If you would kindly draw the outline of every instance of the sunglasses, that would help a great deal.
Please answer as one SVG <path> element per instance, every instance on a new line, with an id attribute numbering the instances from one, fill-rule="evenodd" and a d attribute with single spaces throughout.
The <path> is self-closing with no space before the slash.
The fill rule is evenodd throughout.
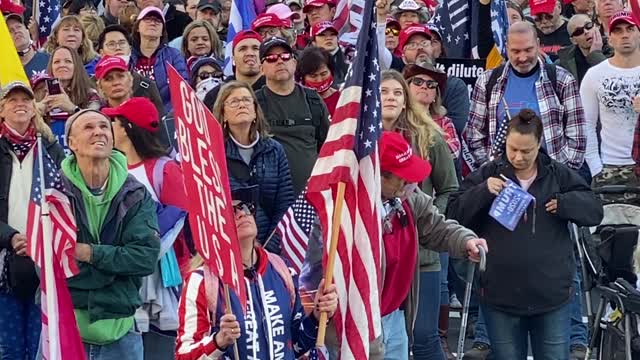
<path id="1" fill-rule="evenodd" d="M 232 206 L 236 214 L 239 211 L 243 212 L 246 215 L 254 215 L 256 210 L 255 206 L 253 203 L 243 202 L 242 201 Z"/>
<path id="2" fill-rule="evenodd" d="M 434 80 L 426 80 L 419 78 L 415 77 L 411 79 L 411 83 L 415 85 L 416 86 L 420 87 L 426 84 L 427 89 L 436 89 L 438 86 L 438 82 Z"/>
<path id="3" fill-rule="evenodd" d="M 389 35 L 398 36 L 400 32 L 401 31 L 395 28 L 386 28 L 385 33 L 385 35 Z"/>
<path id="4" fill-rule="evenodd" d="M 200 80 L 205 80 L 209 78 L 221 78 L 222 76 L 222 74 L 218 72 L 203 72 L 197 75 Z"/>
<path id="5" fill-rule="evenodd" d="M 585 33 L 590 30 L 594 27 L 594 23 L 592 22 L 587 22 L 584 26 L 580 27 L 577 27 L 571 35 L 571 37 L 575 37 L 583 35 Z"/>
<path id="6" fill-rule="evenodd" d="M 279 59 L 283 60 L 283 62 L 287 62 L 294 56 L 290 53 L 281 53 L 279 54 L 271 54 L 267 55 L 262 58 L 262 62 L 272 63 L 276 63 Z"/>
<path id="7" fill-rule="evenodd" d="M 534 21 L 538 23 L 544 21 L 542 20 L 552 21 L 554 17 L 552 14 L 544 13 L 537 15 L 534 17 Z"/>

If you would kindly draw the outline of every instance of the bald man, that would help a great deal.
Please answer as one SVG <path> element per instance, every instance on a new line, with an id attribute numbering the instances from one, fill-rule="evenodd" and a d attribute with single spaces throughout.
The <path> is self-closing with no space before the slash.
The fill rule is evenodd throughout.
<path id="1" fill-rule="evenodd" d="M 603 39 L 597 27 L 589 16 L 583 14 L 579 14 L 573 16 L 569 21 L 567 27 L 572 44 L 561 49 L 558 53 L 558 59 L 556 63 L 569 71 L 577 79 L 579 86 L 588 69 L 598 64 L 607 58 L 603 53 Z"/>

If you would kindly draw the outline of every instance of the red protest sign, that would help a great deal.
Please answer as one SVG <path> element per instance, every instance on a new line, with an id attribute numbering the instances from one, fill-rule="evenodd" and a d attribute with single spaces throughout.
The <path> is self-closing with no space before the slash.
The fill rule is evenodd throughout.
<path id="1" fill-rule="evenodd" d="M 243 279 L 244 275 L 239 272 L 242 268 L 241 254 L 236 232 L 235 222 L 229 186 L 222 128 L 212 114 L 197 97 L 195 92 L 174 68 L 168 64 L 170 89 L 175 118 L 178 144 L 185 185 L 189 199 L 190 224 L 196 247 L 199 253 L 210 267 L 211 271 L 219 277 L 221 281 L 235 291 L 244 309 L 246 302 L 246 291 Z"/>

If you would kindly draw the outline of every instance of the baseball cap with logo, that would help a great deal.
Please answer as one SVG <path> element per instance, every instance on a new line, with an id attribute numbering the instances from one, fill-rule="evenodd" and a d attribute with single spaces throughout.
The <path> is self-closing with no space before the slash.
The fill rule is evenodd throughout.
<path id="1" fill-rule="evenodd" d="M 263 42 L 260 46 L 259 51 L 259 56 L 261 60 L 265 57 L 270 50 L 275 47 L 281 47 L 285 49 L 289 53 L 293 54 L 293 49 L 285 39 L 278 37 L 271 37 Z"/>
<path id="2" fill-rule="evenodd" d="M 16 90 L 20 90 L 24 92 L 29 95 L 32 100 L 34 98 L 34 94 L 30 87 L 26 84 L 20 81 L 12 81 L 1 88 L 0 93 L 0 99 L 4 99 L 12 92 Z"/>
<path id="3" fill-rule="evenodd" d="M 336 7 L 336 4 L 334 0 L 312 0 L 308 2 L 307 2 L 305 6 L 303 7 L 303 11 L 304 13 L 308 13 L 311 9 L 311 8 L 315 8 L 324 6 L 325 4 L 330 6 L 331 7 Z"/>
<path id="4" fill-rule="evenodd" d="M 279 28 L 288 27 L 288 23 L 284 21 L 275 14 L 271 13 L 264 13 L 257 16 L 254 20 L 251 25 L 251 30 L 256 31 L 262 27 L 274 27 Z"/>
<path id="5" fill-rule="evenodd" d="M 96 65 L 95 70 L 95 76 L 97 80 L 103 79 L 109 72 L 113 70 L 128 71 L 128 67 L 124 60 L 120 57 L 116 56 L 103 56 L 100 60 Z"/>
<path id="6" fill-rule="evenodd" d="M 159 115 L 157 110 L 153 103 L 148 99 L 144 97 L 132 97 L 117 107 L 113 108 L 103 108 L 102 113 L 109 117 L 114 117 L 119 116 L 125 118 L 130 122 L 143 129 L 152 132 L 156 132 L 159 127 Z"/>
<path id="7" fill-rule="evenodd" d="M 310 33 L 310 37 L 313 38 L 318 35 L 328 30 L 332 30 L 337 34 L 338 32 L 334 25 L 332 21 L 323 21 L 316 23 L 311 29 Z"/>
<path id="8" fill-rule="evenodd" d="M 609 29 L 612 29 L 617 25 L 623 22 L 626 23 L 633 25 L 640 28 L 637 21 L 631 12 L 627 11 L 619 11 L 612 16 L 609 22 Z"/>
<path id="9" fill-rule="evenodd" d="M 215 13 L 219 13 L 222 11 L 222 7 L 221 3 L 217 0 L 200 0 L 197 6 L 197 10 L 212 9 Z"/>
<path id="10" fill-rule="evenodd" d="M 394 9 L 393 14 L 393 15 L 397 17 L 400 13 L 408 11 L 419 12 L 421 8 L 421 7 L 416 1 L 412 0 L 404 0 Z"/>
<path id="11" fill-rule="evenodd" d="M 249 39 L 254 39 L 258 41 L 261 44 L 263 40 L 260 34 L 252 30 L 245 30 L 236 34 L 236 35 L 233 40 L 232 47 L 232 52 L 239 43 L 244 40 Z"/>
<path id="12" fill-rule="evenodd" d="M 427 161 L 414 154 L 411 146 L 400 133 L 389 131 L 383 131 L 380 141 L 380 169 L 385 172 L 389 172 L 403 179 L 409 183 L 416 183 L 421 181 L 430 175 L 432 169 L 431 164 Z"/>
<path id="13" fill-rule="evenodd" d="M 530 10 L 531 16 L 533 16 L 544 13 L 549 14 L 553 13 L 554 9 L 556 5 L 556 0 L 529 0 Z"/>
<path id="14" fill-rule="evenodd" d="M 404 47 L 411 37 L 417 34 L 421 34 L 425 36 L 430 39 L 432 38 L 431 32 L 427 26 L 419 24 L 413 24 L 408 26 L 400 32 L 399 37 L 397 51 L 403 52 L 402 51 Z"/>

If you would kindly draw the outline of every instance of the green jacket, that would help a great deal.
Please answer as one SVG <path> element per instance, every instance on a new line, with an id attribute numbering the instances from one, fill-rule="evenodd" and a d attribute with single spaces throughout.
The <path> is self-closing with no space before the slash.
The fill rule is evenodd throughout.
<path id="1" fill-rule="evenodd" d="M 434 142 L 430 148 L 428 157 L 432 167 L 432 172 L 430 176 L 423 181 L 421 190 L 432 197 L 435 191 L 434 206 L 443 214 L 445 213 L 449 195 L 458 189 L 458 182 L 452 156 L 448 146 L 443 136 L 438 132 L 434 137 Z M 435 271 L 440 271 L 440 267 L 439 254 L 420 245 L 420 272 Z"/>
<path id="2" fill-rule="evenodd" d="M 92 244 L 92 256 L 91 263 L 79 262 L 80 273 L 67 281 L 75 309 L 88 311 L 91 322 L 106 319 L 118 319 L 132 316 L 141 304 L 139 293 L 142 277 L 152 274 L 157 262 L 160 243 L 156 213 L 156 205 L 144 186 L 129 174 L 111 200 L 99 230 L 99 238 L 93 237 L 83 194 L 84 189 L 78 188 L 65 172 L 63 179 L 76 216 L 78 243 Z"/>
<path id="3" fill-rule="evenodd" d="M 578 78 L 577 67 L 575 56 L 575 51 L 579 49 L 574 45 L 570 45 L 562 48 L 558 52 L 558 58 L 555 63 L 555 64 L 560 66 L 564 68 L 572 74 L 577 82 Z M 607 58 L 602 51 L 594 51 L 589 54 L 586 58 L 587 62 L 590 67 L 594 66 L 607 59 Z"/>

